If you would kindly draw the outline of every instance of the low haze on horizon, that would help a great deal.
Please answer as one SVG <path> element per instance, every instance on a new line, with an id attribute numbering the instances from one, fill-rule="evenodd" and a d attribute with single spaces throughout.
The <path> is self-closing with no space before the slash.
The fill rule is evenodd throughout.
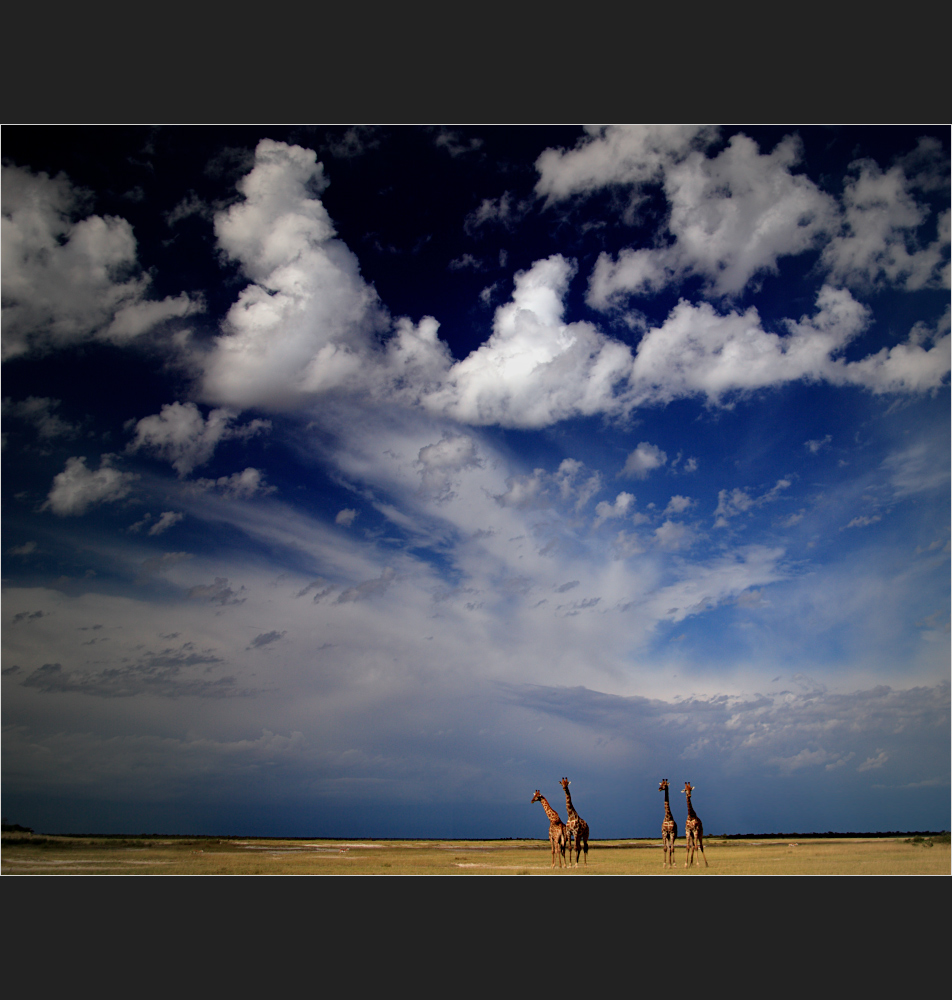
<path id="1" fill-rule="evenodd" d="M 531 799 L 537 787 L 564 816 L 563 774 L 594 838 L 660 835 L 664 776 L 680 828 L 686 779 L 707 833 L 949 829 L 950 132 L 948 128 L 436 127 L 309 128 L 5 128 L 3 138 L 3 764 L 3 818 L 41 830 L 377 837 L 545 837 L 548 821 Z"/>

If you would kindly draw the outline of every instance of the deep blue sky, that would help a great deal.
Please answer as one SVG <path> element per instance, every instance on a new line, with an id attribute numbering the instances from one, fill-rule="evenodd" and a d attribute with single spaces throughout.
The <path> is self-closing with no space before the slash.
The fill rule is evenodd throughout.
<path id="1" fill-rule="evenodd" d="M 595 127 L 590 128 L 5 128 L 3 136 L 3 816 L 39 829 L 375 836 L 545 836 L 546 818 L 530 800 L 536 788 L 564 809 L 558 778 L 569 775 L 576 805 L 596 837 L 656 835 L 663 813 L 658 780 L 697 786 L 693 801 L 709 832 L 948 828 L 949 802 L 949 129 Z"/>

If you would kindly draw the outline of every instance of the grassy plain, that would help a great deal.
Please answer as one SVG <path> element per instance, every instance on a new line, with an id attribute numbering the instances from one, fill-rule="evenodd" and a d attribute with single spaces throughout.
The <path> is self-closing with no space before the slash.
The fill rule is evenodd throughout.
<path id="1" fill-rule="evenodd" d="M 369 841 L 129 837 L 52 837 L 4 834 L 0 854 L 3 875 L 471 875 L 547 875 L 571 878 L 588 875 L 661 875 L 668 878 L 725 875 L 949 875 L 951 861 L 948 834 L 941 841 L 873 838 L 807 839 L 797 842 L 768 838 L 752 841 L 707 839 L 705 845 L 709 866 L 685 870 L 683 840 L 677 844 L 678 870 L 663 870 L 660 840 L 622 840 L 593 842 L 587 863 L 567 870 L 551 869 L 548 841 L 526 840 L 476 841 Z"/>

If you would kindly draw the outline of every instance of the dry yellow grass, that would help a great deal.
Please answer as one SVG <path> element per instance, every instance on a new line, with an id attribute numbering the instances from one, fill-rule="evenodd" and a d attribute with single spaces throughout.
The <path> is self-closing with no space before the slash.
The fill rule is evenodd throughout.
<path id="1" fill-rule="evenodd" d="M 950 843 L 911 843 L 900 839 L 810 839 L 795 844 L 782 840 L 732 841 L 709 839 L 705 845 L 710 868 L 663 870 L 660 841 L 605 841 L 592 843 L 587 867 L 551 870 L 548 841 L 408 841 L 254 840 L 37 837 L 4 834 L 1 858 L 3 874 L 34 875 L 96 874 L 179 875 L 554 875 L 562 878 L 589 875 L 659 875 L 670 878 L 723 875 L 894 874 L 950 875 Z M 683 841 L 678 842 L 676 861 L 683 867 L 685 859 Z"/>

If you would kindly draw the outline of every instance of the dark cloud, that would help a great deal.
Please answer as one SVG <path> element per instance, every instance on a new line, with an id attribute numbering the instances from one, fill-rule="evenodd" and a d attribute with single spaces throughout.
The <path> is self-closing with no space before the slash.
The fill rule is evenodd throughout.
<path id="1" fill-rule="evenodd" d="M 191 598 L 221 605 L 221 606 L 242 604 L 246 599 L 243 595 L 247 589 L 242 585 L 237 592 L 228 586 L 228 579 L 224 577 L 216 577 L 214 583 L 209 585 L 196 585 L 188 590 L 187 596 Z"/>
<path id="2" fill-rule="evenodd" d="M 151 693 L 166 698 L 186 697 L 219 698 L 251 695 L 253 690 L 239 688 L 233 676 L 221 676 L 215 679 L 201 678 L 189 673 L 189 668 L 204 667 L 206 672 L 225 661 L 210 650 L 197 650 L 193 643 L 185 643 L 176 649 L 170 648 L 144 653 L 135 662 L 98 671 L 65 670 L 60 662 L 44 663 L 22 682 L 23 686 L 47 693 L 77 693 L 103 698 L 126 698 Z"/>
<path id="3" fill-rule="evenodd" d="M 281 639 L 286 635 L 286 631 L 276 632 L 278 631 L 271 631 L 257 635 L 246 648 L 246 650 L 257 649 L 264 647 Z"/>
<path id="4" fill-rule="evenodd" d="M 940 751 L 948 745 L 950 694 L 949 684 L 898 691 L 884 685 L 868 690 L 836 695 L 809 684 L 801 690 L 738 698 L 725 695 L 707 698 L 691 697 L 675 701 L 608 695 L 583 688 L 505 687 L 506 697 L 526 709 L 589 729 L 598 738 L 618 738 L 657 755 L 659 763 L 702 761 L 706 770 L 763 769 L 778 774 L 843 769 L 861 771 L 881 768 L 887 760 L 902 761 L 902 771 L 890 774 L 890 780 L 899 784 L 937 777 L 945 766 Z M 928 743 L 928 752 L 922 752 L 922 743 Z"/>
<path id="5" fill-rule="evenodd" d="M 25 621 L 27 622 L 36 620 L 45 616 L 45 614 L 41 609 L 33 612 L 20 612 L 14 615 L 13 620 L 13 624 L 18 624 Z"/>
<path id="6" fill-rule="evenodd" d="M 314 592 L 313 603 L 317 604 L 336 589 L 334 585 L 323 579 L 319 579 L 312 581 L 295 595 L 296 599 L 302 597 L 313 591 Z"/>
<path id="7" fill-rule="evenodd" d="M 354 126 L 339 134 L 329 133 L 325 139 L 327 149 L 331 156 L 341 159 L 353 159 L 378 148 L 381 143 L 381 130 L 374 126 Z"/>

